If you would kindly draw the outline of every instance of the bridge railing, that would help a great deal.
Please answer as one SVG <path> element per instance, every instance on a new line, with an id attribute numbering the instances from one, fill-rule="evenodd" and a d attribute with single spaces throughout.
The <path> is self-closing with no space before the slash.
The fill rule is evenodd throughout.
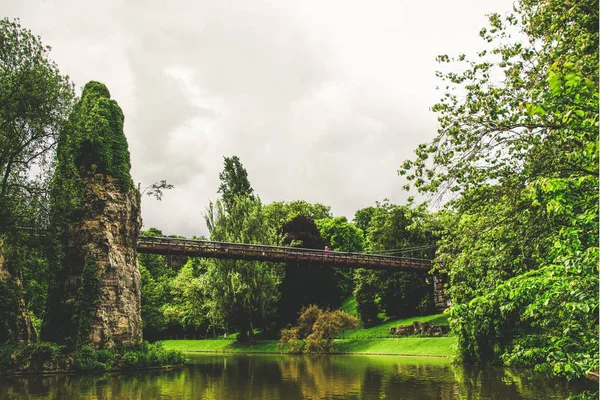
<path id="1" fill-rule="evenodd" d="M 416 270 L 428 270 L 432 267 L 430 260 L 423 259 L 349 252 L 330 251 L 289 247 L 236 243 L 175 238 L 146 236 L 140 236 L 138 242 L 138 251 L 144 253 L 172 254 L 227 259 L 237 259 L 278 262 L 288 262 L 292 261 L 314 263 L 331 266 L 357 268 L 373 268 L 384 269 L 397 267 Z"/>

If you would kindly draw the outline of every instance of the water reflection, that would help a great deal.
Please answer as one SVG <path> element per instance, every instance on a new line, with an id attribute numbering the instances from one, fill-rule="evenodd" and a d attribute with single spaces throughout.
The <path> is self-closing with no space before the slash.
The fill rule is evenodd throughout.
<path id="1" fill-rule="evenodd" d="M 540 399 L 563 398 L 572 393 L 595 389 L 596 385 L 588 382 L 570 383 L 548 380 L 538 375 L 499 369 L 473 369 L 452 365 L 448 359 L 436 359 L 401 357 L 333 356 L 224 355 L 192 355 L 190 364 L 181 369 L 165 371 L 148 371 L 131 375 L 109 374 L 99 375 L 2 378 L 0 382 L 0 398 L 5 399 L 243 399 L 438 399 Z"/>

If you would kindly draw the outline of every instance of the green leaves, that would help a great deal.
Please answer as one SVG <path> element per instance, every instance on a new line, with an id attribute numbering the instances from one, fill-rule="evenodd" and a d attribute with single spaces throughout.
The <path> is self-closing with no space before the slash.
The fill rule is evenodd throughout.
<path id="1" fill-rule="evenodd" d="M 569 377 L 583 376 L 587 370 L 597 366 L 598 352 L 598 174 L 598 0 L 566 1 L 518 0 L 513 13 L 503 17 L 493 13 L 479 35 L 490 45 L 470 61 L 461 55 L 455 58 L 443 56 L 437 60 L 446 64 L 447 72 L 437 74 L 447 83 L 445 96 L 431 109 L 438 114 L 440 130 L 432 142 L 417 147 L 415 159 L 403 162 L 400 172 L 417 190 L 441 197 L 449 193 L 458 193 L 442 215 L 444 226 L 437 259 L 449 270 L 453 305 L 451 314 L 462 358 L 475 362 L 503 362 L 507 364 L 533 366 L 538 370 Z"/>

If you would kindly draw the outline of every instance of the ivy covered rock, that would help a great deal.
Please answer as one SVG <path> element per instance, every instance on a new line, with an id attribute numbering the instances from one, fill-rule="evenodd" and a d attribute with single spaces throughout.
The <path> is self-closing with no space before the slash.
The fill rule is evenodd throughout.
<path id="1" fill-rule="evenodd" d="M 137 262 L 136 244 L 141 225 L 139 192 L 133 188 L 130 172 L 129 152 L 123 130 L 123 115 L 117 103 L 111 99 L 107 88 L 99 82 L 89 82 L 84 88 L 81 98 L 75 105 L 66 128 L 60 137 L 57 152 L 58 164 L 53 178 L 51 195 L 53 240 L 51 261 L 55 278 L 55 286 L 49 296 L 48 309 L 42 335 L 44 339 L 70 345 L 90 345 L 95 348 L 110 348 L 140 343 L 142 339 L 140 293 L 140 275 Z"/>

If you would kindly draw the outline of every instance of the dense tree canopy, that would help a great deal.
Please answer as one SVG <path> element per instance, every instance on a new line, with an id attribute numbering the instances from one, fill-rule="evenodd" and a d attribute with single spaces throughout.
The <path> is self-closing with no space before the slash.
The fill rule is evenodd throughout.
<path id="1" fill-rule="evenodd" d="M 74 97 L 73 86 L 68 77 L 61 74 L 54 62 L 49 59 L 50 48 L 43 45 L 40 38 L 21 26 L 18 20 L 12 21 L 5 18 L 0 20 L 0 297 L 0 343 L 13 340 L 31 340 L 36 338 L 27 314 L 25 298 L 30 300 L 38 321 L 42 314 L 39 302 L 45 294 L 47 283 L 45 276 L 47 266 L 43 252 L 44 243 L 38 237 L 32 238 L 31 233 L 16 229 L 26 227 L 45 227 L 47 223 L 47 178 L 57 137 L 66 120 Z"/>
<path id="2" fill-rule="evenodd" d="M 503 362 L 513 365 L 526 365 L 561 375 L 581 376 L 598 363 L 598 1 L 561 1 L 521 0 L 516 2 L 514 12 L 504 17 L 494 14 L 490 16 L 490 26 L 481 30 L 481 37 L 491 45 L 470 62 L 464 54 L 456 58 L 441 55 L 438 61 L 448 65 L 447 73 L 438 73 L 446 82 L 444 98 L 433 109 L 437 112 L 441 127 L 435 140 L 416 149 L 417 158 L 404 163 L 401 171 L 420 191 L 441 194 L 449 190 L 457 193 L 444 216 L 444 230 L 438 255 L 450 274 L 454 306 L 452 312 L 454 327 L 459 336 L 459 349 L 464 360 L 478 362 Z"/>

